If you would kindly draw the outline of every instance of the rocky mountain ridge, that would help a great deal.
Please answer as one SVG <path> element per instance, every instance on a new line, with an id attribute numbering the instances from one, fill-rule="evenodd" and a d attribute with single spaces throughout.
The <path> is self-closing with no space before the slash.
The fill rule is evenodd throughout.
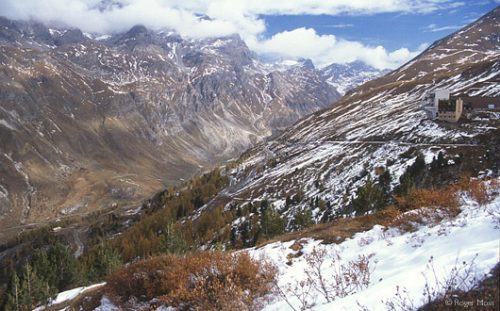
<path id="1" fill-rule="evenodd" d="M 21 22 L 0 18 L 0 164 L 0 224 L 17 223 L 52 218 L 56 215 L 78 213 L 117 204 L 133 205 L 160 188 L 196 174 L 215 164 L 235 156 L 256 143 L 291 124 L 303 116 L 330 105 L 341 95 L 324 80 L 314 67 L 298 66 L 276 70 L 260 61 L 238 36 L 198 40 L 185 39 L 171 32 L 154 32 L 142 26 L 135 26 L 126 33 L 109 36 L 96 36 L 82 33 L 79 29 L 55 29 L 36 22 Z"/>

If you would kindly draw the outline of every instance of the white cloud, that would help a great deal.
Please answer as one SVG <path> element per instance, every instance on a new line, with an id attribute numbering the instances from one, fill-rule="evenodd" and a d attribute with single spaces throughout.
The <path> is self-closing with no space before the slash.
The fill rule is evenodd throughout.
<path id="1" fill-rule="evenodd" d="M 319 35 L 312 29 L 298 29 L 277 34 L 269 39 L 262 39 L 267 27 L 262 15 L 273 15 L 326 14 L 330 15 L 345 14 L 369 14 L 393 12 L 406 13 L 429 13 L 440 9 L 460 6 L 464 3 L 448 0 L 273 0 L 192 0 L 188 1 L 174 0 L 105 0 L 109 3 L 120 1 L 121 5 L 102 10 L 98 6 L 103 0 L 0 0 L 0 14 L 13 19 L 35 19 L 47 23 L 64 24 L 79 28 L 87 32 L 108 33 L 124 31 L 137 24 L 142 24 L 153 29 L 169 28 L 176 31 L 183 36 L 197 38 L 221 36 L 237 33 L 245 40 L 250 47 L 258 52 L 290 57 L 303 57 L 310 58 L 318 65 L 335 62 L 344 62 L 359 59 L 380 68 L 393 68 L 415 55 L 416 51 L 410 51 L 404 48 L 390 52 L 381 46 L 371 47 L 358 42 L 339 39 L 332 35 Z M 211 19 L 200 19 L 198 15 L 207 15 Z M 351 27 L 350 23 L 331 27 Z"/>
<path id="2" fill-rule="evenodd" d="M 170 27 L 185 33 L 185 35 L 200 36 L 209 30 L 214 31 L 214 35 L 235 31 L 239 32 L 258 33 L 264 31 L 264 23 L 259 15 L 273 15 L 326 14 L 330 15 L 345 14 L 369 14 L 393 12 L 412 13 L 428 13 L 440 9 L 459 6 L 464 3 L 448 0 L 315 0 L 201 0 L 182 1 L 178 0 L 113 0 L 121 2 L 123 6 L 114 6 L 108 10 L 100 10 L 96 7 L 103 0 L 1 0 L 0 5 L 0 14 L 10 18 L 20 19 L 35 18 L 45 22 L 52 22 L 57 21 L 81 28 L 86 31 L 103 32 L 119 31 L 137 24 L 143 24 L 151 27 L 162 28 Z M 195 14 L 205 14 L 211 17 L 210 21 L 205 20 L 200 21 Z"/>
<path id="3" fill-rule="evenodd" d="M 453 25 L 443 26 L 439 26 L 435 24 L 430 24 L 423 28 L 422 29 L 426 32 L 439 32 L 443 31 L 454 30 L 464 27 L 466 25 Z"/>
<path id="4" fill-rule="evenodd" d="M 79 28 L 87 32 L 94 32 L 107 33 L 123 31 L 137 24 L 142 24 L 153 29 L 169 28 L 177 31 L 182 35 L 192 37 L 223 36 L 242 31 L 242 26 L 227 19 L 218 19 L 206 20 L 198 18 L 194 12 L 159 0 L 122 0 L 123 6 L 109 10 L 100 11 L 96 6 L 102 1 L 96 0 L 57 0 L 31 1 L 5 0 L 0 3 L 0 12 L 5 12 L 7 17 L 15 19 L 34 19 L 49 23 L 64 24 Z M 259 27 L 255 23 L 251 26 L 261 31 L 263 26 Z"/>
<path id="5" fill-rule="evenodd" d="M 253 14 L 273 14 L 288 15 L 311 14 L 327 14 L 334 15 L 343 13 L 352 14 L 368 14 L 394 12 L 421 13 L 427 13 L 435 11 L 439 9 L 461 6 L 464 2 L 446 0 L 354 0 L 274 0 L 210 0 L 210 7 L 220 7 L 228 4 L 237 6 L 246 13 Z"/>
<path id="6" fill-rule="evenodd" d="M 390 52 L 381 46 L 368 46 L 356 41 L 350 41 L 336 38 L 334 35 L 318 35 L 314 29 L 310 28 L 299 28 L 294 30 L 282 32 L 275 35 L 269 39 L 259 41 L 255 40 L 249 42 L 249 46 L 256 51 L 261 53 L 273 55 L 279 57 L 298 58 L 303 57 L 312 59 L 318 66 L 328 65 L 333 62 L 340 63 L 345 63 L 357 60 L 361 60 L 379 69 L 390 68 L 395 68 L 419 54 L 428 44 L 422 45 L 415 51 L 411 51 L 406 48 L 398 49 Z"/>
<path id="7" fill-rule="evenodd" d="M 343 23 L 339 24 L 335 24 L 327 25 L 323 25 L 323 27 L 330 28 L 349 28 L 354 27 L 354 24 L 346 23 Z"/>

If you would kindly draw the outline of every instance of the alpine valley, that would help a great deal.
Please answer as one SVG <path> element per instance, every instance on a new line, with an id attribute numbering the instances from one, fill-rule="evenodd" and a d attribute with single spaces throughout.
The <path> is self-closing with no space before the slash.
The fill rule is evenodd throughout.
<path id="1" fill-rule="evenodd" d="M 350 66 L 318 71 L 309 60 L 267 63 L 260 60 L 237 35 L 227 37 L 201 40 L 184 39 L 172 32 L 154 32 L 142 26 L 135 26 L 127 32 L 110 36 L 83 34 L 79 29 L 53 29 L 36 22 L 20 22 L 0 18 L 0 164 L 0 225 L 30 224 L 53 220 L 59 216 L 88 212 L 116 205 L 132 207 L 166 185 L 174 185 L 224 161 L 238 156 L 246 149 L 279 132 L 302 117 L 333 104 L 340 96 L 335 87 L 346 89 L 362 82 L 369 72 L 370 77 L 382 73 L 370 67 Z"/>
<path id="2" fill-rule="evenodd" d="M 35 23 L 0 20 L 0 194 L 1 226 L 32 222 L 35 229 L 3 230 L 2 235 L 12 237 L 0 249 L 1 306 L 41 310 L 453 310 L 466 301 L 493 311 L 500 303 L 498 281 L 499 272 L 500 178 L 500 113 L 496 105 L 500 96 L 500 6 L 477 20 L 429 46 L 424 52 L 394 71 L 380 71 L 362 63 L 334 64 L 317 70 L 309 60 L 265 62 L 251 52 L 238 36 L 199 40 L 185 39 L 171 32 L 153 32 L 139 25 L 125 33 L 105 37 L 87 34 L 75 29 L 54 29 Z M 430 113 L 424 103 L 444 89 L 453 96 L 446 104 L 469 98 L 492 100 L 484 107 L 465 106 L 457 122 L 447 122 Z"/>

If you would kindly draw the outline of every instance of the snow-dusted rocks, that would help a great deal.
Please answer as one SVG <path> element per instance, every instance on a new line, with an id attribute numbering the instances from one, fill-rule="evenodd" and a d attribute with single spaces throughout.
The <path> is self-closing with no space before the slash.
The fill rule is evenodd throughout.
<path id="1" fill-rule="evenodd" d="M 339 91 L 343 95 L 348 91 L 369 81 L 384 75 L 390 71 L 388 70 L 380 70 L 358 61 L 346 64 L 331 64 L 321 69 L 321 72 L 324 78 Z"/>

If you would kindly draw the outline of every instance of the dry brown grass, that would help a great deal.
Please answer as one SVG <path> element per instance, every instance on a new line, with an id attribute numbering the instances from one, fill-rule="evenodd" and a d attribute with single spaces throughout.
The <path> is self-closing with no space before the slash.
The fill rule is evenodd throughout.
<path id="1" fill-rule="evenodd" d="M 388 227 L 397 228 L 402 232 L 412 232 L 418 229 L 418 227 L 425 224 L 426 225 L 437 224 L 445 218 L 451 217 L 450 213 L 445 210 L 437 208 L 420 208 L 409 211 L 398 216 L 392 220 Z"/>
<path id="2" fill-rule="evenodd" d="M 459 202 L 456 193 L 456 186 L 449 186 L 438 189 L 417 189 L 405 196 L 401 197 L 396 197 L 396 203 L 400 210 L 406 211 L 424 208 L 440 208 L 445 209 L 453 213 L 459 213 Z"/>
<path id="3" fill-rule="evenodd" d="M 408 211 L 395 217 L 393 221 L 389 223 L 389 227 L 395 227 L 405 232 L 416 230 L 420 224 L 437 224 L 444 218 L 449 218 L 454 217 L 460 213 L 460 209 L 459 194 L 466 194 L 480 205 L 484 205 L 490 202 L 493 198 L 493 193 L 497 193 L 499 188 L 497 179 L 487 180 L 487 181 L 466 177 L 462 177 L 457 183 L 438 189 L 418 189 L 403 197 L 396 197 L 396 204 L 402 211 Z"/>
<path id="4" fill-rule="evenodd" d="M 259 244 L 258 247 L 275 242 L 284 241 L 298 240 L 302 238 L 312 238 L 318 240 L 322 240 L 324 244 L 340 243 L 346 239 L 351 237 L 356 233 L 369 230 L 375 225 L 389 225 L 395 217 L 402 213 L 393 206 L 390 206 L 371 214 L 353 218 L 341 218 L 329 223 L 318 224 L 304 230 L 285 234 Z"/>
<path id="5" fill-rule="evenodd" d="M 224 252 L 203 252 L 181 256 L 175 256 L 171 255 L 155 257 L 135 263 L 114 273 L 107 280 L 106 292 L 118 305 L 127 305 L 132 299 L 147 302 L 154 298 L 158 298 L 163 304 L 179 308 L 181 310 L 253 310 L 258 308 L 263 298 L 274 288 L 276 269 L 268 263 L 254 260 L 246 253 L 233 254 Z"/>

